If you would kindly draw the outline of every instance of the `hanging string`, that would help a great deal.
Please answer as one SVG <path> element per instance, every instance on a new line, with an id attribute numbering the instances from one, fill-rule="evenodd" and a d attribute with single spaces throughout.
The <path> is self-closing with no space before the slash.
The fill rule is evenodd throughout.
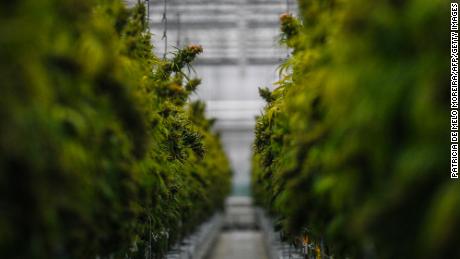
<path id="1" fill-rule="evenodd" d="M 152 234 L 153 236 L 152 227 L 152 220 L 149 214 L 148 218 L 149 224 L 149 246 L 148 259 L 152 259 L 153 258 L 152 249 Z"/>
<path id="2" fill-rule="evenodd" d="M 163 36 L 162 39 L 164 39 L 164 59 L 166 59 L 167 53 L 167 21 L 168 23 L 167 16 L 167 0 L 164 0 L 164 6 L 162 22 L 163 22 L 164 26 Z"/>
<path id="3" fill-rule="evenodd" d="M 290 5 L 289 0 L 286 0 L 286 13 L 289 14 L 290 14 Z M 287 48 L 287 59 L 291 58 L 290 57 L 290 53 L 291 55 L 289 48 Z"/>
<path id="4" fill-rule="evenodd" d="M 180 39 L 181 35 L 181 14 L 179 10 L 177 13 L 177 40 L 176 45 L 179 49 L 180 48 L 181 38 Z"/>
<path id="5" fill-rule="evenodd" d="M 147 25 L 149 25 L 150 19 L 150 11 L 149 4 L 149 0 L 145 0 L 146 12 L 146 21 Z"/>
<path id="6" fill-rule="evenodd" d="M 149 0 L 144 0 L 144 5 L 146 9 L 145 16 L 144 26 L 146 26 L 146 30 L 149 32 L 150 32 L 150 5 Z M 140 4 L 140 0 L 138 3 Z"/>

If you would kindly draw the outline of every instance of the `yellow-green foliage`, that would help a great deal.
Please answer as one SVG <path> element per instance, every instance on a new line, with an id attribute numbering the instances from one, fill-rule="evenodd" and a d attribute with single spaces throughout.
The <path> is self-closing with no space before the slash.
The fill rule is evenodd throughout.
<path id="1" fill-rule="evenodd" d="M 153 53 L 146 27 L 142 4 L 128 11 L 120 1 L 95 0 L 19 0 L 2 2 L 0 7 L 0 253 L 2 258 L 91 258 L 112 256 L 116 258 L 160 258 L 169 247 L 222 206 L 223 200 L 229 190 L 230 170 L 218 138 L 210 130 L 211 121 L 204 118 L 203 104 L 187 104 L 188 96 L 200 84 L 198 79 L 187 80 L 182 71 L 203 50 L 197 45 L 178 50 L 172 60 L 159 60 Z"/>
<path id="2" fill-rule="evenodd" d="M 293 55 L 283 66 L 284 76 L 276 90 L 271 93 L 262 90 L 262 96 L 269 101 L 262 116 L 257 119 L 253 175 L 253 186 L 256 199 L 279 218 L 278 227 L 295 242 L 299 236 L 306 234 L 317 241 L 323 238 L 328 245 L 328 253 L 335 254 L 338 259 L 347 256 L 355 258 L 460 258 L 458 246 L 460 226 L 460 185 L 450 179 L 449 166 L 449 4 L 443 1 L 410 0 L 406 1 L 326 0 L 299 0 L 301 20 L 288 15 L 281 16 L 283 35 L 282 42 L 293 49 Z"/>

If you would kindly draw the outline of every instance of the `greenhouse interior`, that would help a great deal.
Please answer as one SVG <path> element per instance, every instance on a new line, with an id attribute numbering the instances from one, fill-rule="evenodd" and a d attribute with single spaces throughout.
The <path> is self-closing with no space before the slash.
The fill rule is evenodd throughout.
<path id="1" fill-rule="evenodd" d="M 18 0 L 0 2 L 0 258 L 11 259 L 366 259 L 460 259 L 460 185 L 458 175 L 458 3 L 438 0 L 128 0 Z"/>

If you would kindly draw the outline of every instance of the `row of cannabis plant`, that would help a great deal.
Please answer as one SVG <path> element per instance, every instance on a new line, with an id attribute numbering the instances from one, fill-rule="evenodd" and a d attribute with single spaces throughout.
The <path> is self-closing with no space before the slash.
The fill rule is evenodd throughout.
<path id="1" fill-rule="evenodd" d="M 272 92 L 266 88 L 260 89 L 260 94 L 267 102 L 263 113 L 257 119 L 253 161 L 253 191 L 258 203 L 266 207 L 277 220 L 276 226 L 288 240 L 298 245 L 309 242 L 328 244 L 320 254 L 333 255 L 337 258 L 459 258 L 460 235 L 460 186 L 458 181 L 450 179 L 449 136 L 450 103 L 449 99 L 450 71 L 449 67 L 450 3 L 438 0 L 377 1 L 355 0 L 298 0 L 300 19 L 288 13 L 281 16 L 282 44 L 292 49 L 292 55 L 280 68 L 281 78 Z"/>
<path id="2" fill-rule="evenodd" d="M 211 132 L 212 121 L 204 118 L 204 103 L 188 102 L 189 96 L 201 82 L 185 70 L 202 50 L 200 46 L 193 45 L 175 51 L 172 60 L 163 60 L 154 55 L 142 4 L 128 10 L 121 1 L 97 0 L 20 0 L 0 2 L 0 245 L 0 256 L 6 258 L 161 258 L 168 249 L 221 207 L 229 189 L 230 169 L 217 135 Z"/>

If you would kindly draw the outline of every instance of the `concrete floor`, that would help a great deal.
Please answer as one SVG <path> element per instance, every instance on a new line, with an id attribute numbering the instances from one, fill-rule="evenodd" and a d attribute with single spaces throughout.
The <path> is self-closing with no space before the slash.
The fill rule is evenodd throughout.
<path id="1" fill-rule="evenodd" d="M 268 259 L 266 252 L 264 248 L 262 236 L 261 232 L 254 230 L 230 230 L 228 231 L 223 231 L 220 235 L 209 256 L 208 259 Z"/>

